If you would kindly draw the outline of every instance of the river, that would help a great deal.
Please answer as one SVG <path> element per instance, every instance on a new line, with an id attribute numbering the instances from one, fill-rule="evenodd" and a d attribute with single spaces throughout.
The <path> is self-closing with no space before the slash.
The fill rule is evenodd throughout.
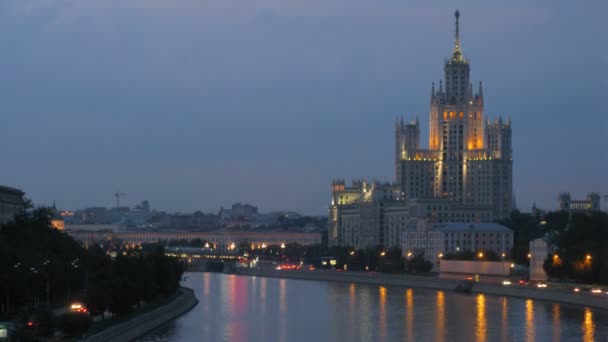
<path id="1" fill-rule="evenodd" d="M 308 342 L 325 341 L 434 341 L 438 342 L 471 341 L 608 341 L 608 311 L 523 299 L 422 289 L 415 289 L 346 283 L 240 276 L 215 273 L 189 273 L 183 285 L 192 288 L 200 302 L 192 311 L 139 339 L 138 342 L 169 341 L 302 341 Z"/>

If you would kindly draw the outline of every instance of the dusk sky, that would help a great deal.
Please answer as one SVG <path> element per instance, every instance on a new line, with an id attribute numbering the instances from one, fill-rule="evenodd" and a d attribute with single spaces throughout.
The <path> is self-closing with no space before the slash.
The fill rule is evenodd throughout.
<path id="1" fill-rule="evenodd" d="M 0 2 L 0 110 L 2 158 L 0 184 L 21 188 L 37 204 L 56 204 L 63 209 L 114 205 L 114 191 L 128 193 L 121 203 L 132 205 L 147 198 L 154 209 L 187 212 L 199 209 L 209 213 L 236 202 L 250 202 L 262 211 L 287 210 L 326 216 L 332 178 L 394 180 L 394 122 L 398 115 L 410 120 L 420 117 L 423 147 L 427 148 L 431 82 L 443 78 L 443 62 L 453 49 L 454 10 L 460 9 L 462 50 L 471 61 L 472 83 L 483 80 L 486 118 L 511 117 L 513 124 L 514 194 L 519 208 L 528 211 L 534 201 L 542 208 L 556 209 L 558 191 L 570 191 L 575 199 L 593 191 L 608 194 L 608 22 L 608 1 L 489 1 L 231 0 L 4 0 Z"/>

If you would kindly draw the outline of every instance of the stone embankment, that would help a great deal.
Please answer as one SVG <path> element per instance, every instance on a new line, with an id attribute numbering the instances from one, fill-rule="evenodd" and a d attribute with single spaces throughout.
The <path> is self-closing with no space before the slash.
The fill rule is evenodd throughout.
<path id="1" fill-rule="evenodd" d="M 421 276 L 358 272 L 341 272 L 320 270 L 314 271 L 291 271 L 267 269 L 242 269 L 237 274 L 243 275 L 307 280 L 349 282 L 364 284 L 418 288 L 424 288 L 453 291 L 462 281 L 454 279 L 441 279 L 435 276 Z M 579 305 L 608 310 L 608 295 L 604 294 L 595 295 L 588 293 L 573 294 L 571 289 L 561 288 L 549 288 L 539 289 L 529 286 L 522 286 L 516 285 L 508 286 L 486 283 L 475 283 L 472 292 L 500 296 L 518 297 L 567 304 Z"/>
<path id="2" fill-rule="evenodd" d="M 171 302 L 155 309 L 132 318 L 127 321 L 111 326 L 96 334 L 85 338 L 81 341 L 88 342 L 103 342 L 107 341 L 118 342 L 124 342 L 131 341 L 186 313 L 198 304 L 194 291 L 188 288 L 180 288 L 178 296 Z"/>

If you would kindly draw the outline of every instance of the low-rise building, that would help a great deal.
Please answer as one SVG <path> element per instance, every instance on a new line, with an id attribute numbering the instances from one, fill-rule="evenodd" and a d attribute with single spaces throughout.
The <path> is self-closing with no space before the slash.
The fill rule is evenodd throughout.
<path id="1" fill-rule="evenodd" d="M 513 246 L 513 232 L 507 227 L 494 223 L 477 223 L 457 222 L 436 224 L 432 224 L 422 221 L 418 221 L 411 229 L 407 229 L 403 235 L 401 247 L 405 256 L 410 257 L 414 255 L 423 254 L 426 259 L 437 265 L 440 258 L 447 254 L 467 251 L 476 253 L 481 251 L 486 252 L 491 251 L 507 259 Z"/>
<path id="2" fill-rule="evenodd" d="M 600 206 L 600 197 L 599 193 L 589 193 L 585 200 L 572 200 L 571 195 L 568 191 L 563 193 L 559 193 L 558 198 L 559 210 L 562 210 L 576 212 L 599 211 L 601 207 Z"/>
<path id="3" fill-rule="evenodd" d="M 238 245 L 244 242 L 248 243 L 254 248 L 265 248 L 266 246 L 296 243 L 304 246 L 309 245 L 321 244 L 321 233 L 314 233 L 273 231 L 269 232 L 229 231 L 199 232 L 149 232 L 121 231 L 80 231 L 66 230 L 70 236 L 86 245 L 108 241 L 119 241 L 126 244 L 140 245 L 144 243 L 150 243 L 167 242 L 173 240 L 185 240 L 189 241 L 197 239 L 210 242 L 216 248 L 220 250 L 228 250 L 233 244 Z"/>

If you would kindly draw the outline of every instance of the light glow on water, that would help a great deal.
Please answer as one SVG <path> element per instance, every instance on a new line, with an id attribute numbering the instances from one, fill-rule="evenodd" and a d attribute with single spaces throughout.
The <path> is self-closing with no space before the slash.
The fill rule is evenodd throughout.
<path id="1" fill-rule="evenodd" d="M 608 312 L 569 305 L 564 305 L 528 299 L 500 297 L 478 294 L 468 294 L 419 288 L 413 289 L 387 286 L 239 276 L 213 273 L 192 273 L 184 285 L 193 289 L 200 302 L 193 310 L 142 338 L 140 342 L 257 341 L 309 342 L 314 341 L 362 342 L 367 341 L 424 341 L 441 342 L 464 341 L 608 341 L 608 326 L 597 322 L 608 322 Z"/>
<path id="2" fill-rule="evenodd" d="M 486 307 L 486 299 L 484 294 L 478 294 L 476 297 L 476 310 L 477 314 L 476 327 L 476 341 L 481 342 L 485 342 L 487 338 L 487 330 Z"/>

